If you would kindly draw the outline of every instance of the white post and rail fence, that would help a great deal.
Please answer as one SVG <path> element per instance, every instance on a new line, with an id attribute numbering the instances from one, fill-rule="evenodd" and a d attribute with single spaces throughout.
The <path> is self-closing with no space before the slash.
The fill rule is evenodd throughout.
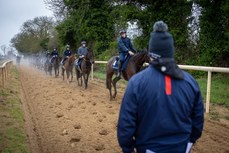
<path id="1" fill-rule="evenodd" d="M 199 66 L 183 65 L 177 65 L 182 69 L 187 70 L 191 70 L 204 71 L 208 72 L 207 84 L 206 101 L 206 113 L 209 113 L 210 101 L 211 84 L 211 80 L 212 72 L 225 73 L 229 73 L 229 68 L 219 67 L 213 67 Z M 96 63 L 99 64 L 105 64 L 108 62 L 106 61 L 95 61 L 95 65 Z M 94 68 L 92 64 L 92 69 L 91 78 L 93 79 Z"/>
<path id="2" fill-rule="evenodd" d="M 5 62 L 0 63 L 0 70 L 1 82 L 0 86 L 3 86 L 1 87 L 5 88 L 5 86 L 8 75 L 9 70 L 13 62 L 14 61 L 9 60 L 7 61 L 3 61 Z"/>

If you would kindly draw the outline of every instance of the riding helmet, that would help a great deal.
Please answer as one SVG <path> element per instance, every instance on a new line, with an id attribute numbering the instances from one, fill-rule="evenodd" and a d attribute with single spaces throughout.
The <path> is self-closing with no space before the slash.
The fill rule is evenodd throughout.
<path id="1" fill-rule="evenodd" d="M 123 30 L 120 30 L 119 34 L 126 33 L 126 30 L 122 29 Z"/>
<path id="2" fill-rule="evenodd" d="M 86 44 L 86 41 L 82 41 L 81 44 Z"/>

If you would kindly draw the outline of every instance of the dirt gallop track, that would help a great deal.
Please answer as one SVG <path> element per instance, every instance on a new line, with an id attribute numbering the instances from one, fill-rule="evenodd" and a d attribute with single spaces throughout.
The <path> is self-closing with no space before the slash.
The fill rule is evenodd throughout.
<path id="1" fill-rule="evenodd" d="M 19 68 L 22 87 L 22 98 L 26 124 L 26 129 L 31 153 L 92 153 L 96 152 L 111 153 L 117 153 L 121 152 L 117 142 L 116 131 L 117 120 L 119 112 L 120 103 L 123 93 L 119 91 L 118 96 L 116 101 L 110 102 L 108 92 L 105 87 L 104 83 L 90 80 L 88 89 L 86 91 L 82 88 L 77 86 L 75 81 L 69 85 L 59 77 L 59 78 L 50 77 L 37 70 L 26 67 Z M 220 152 L 224 153 L 229 152 L 229 125 L 211 121 L 206 121 L 204 133 L 201 139 L 194 149 L 193 153 L 215 152 Z"/>

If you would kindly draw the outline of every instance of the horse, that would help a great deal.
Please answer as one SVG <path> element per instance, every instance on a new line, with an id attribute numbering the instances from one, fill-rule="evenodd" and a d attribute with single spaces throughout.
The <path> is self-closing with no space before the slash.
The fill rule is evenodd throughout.
<path id="1" fill-rule="evenodd" d="M 66 70 L 67 79 L 67 83 L 72 82 L 73 78 L 73 69 L 75 58 L 75 53 L 73 54 L 66 59 L 62 68 L 62 73 L 63 79 L 64 81 L 64 73 Z M 70 73 L 71 75 L 71 82 L 70 80 L 69 82 Z"/>
<path id="2" fill-rule="evenodd" d="M 53 61 L 53 65 L 55 76 L 55 77 L 59 76 L 59 69 L 61 58 L 60 56 L 54 56 L 56 57 L 52 57 L 54 58 Z"/>
<path id="3" fill-rule="evenodd" d="M 148 52 L 144 51 L 143 51 L 135 53 L 133 56 L 130 56 L 128 63 L 127 63 L 125 71 L 123 72 L 122 73 L 123 78 L 127 81 L 135 74 L 139 72 L 140 71 L 142 67 L 145 62 L 149 62 L 150 61 L 150 57 L 148 56 Z M 114 69 L 112 65 L 114 65 L 113 64 L 117 58 L 117 56 L 114 56 L 108 60 L 106 67 L 106 87 L 109 91 L 110 95 L 110 100 L 114 100 L 112 99 L 115 98 L 117 94 L 116 84 L 121 78 L 121 74 L 118 78 L 117 76 L 112 80 L 113 75 L 116 74 L 117 74 L 117 70 Z M 114 88 L 114 95 L 112 95 L 112 84 Z"/>
<path id="4" fill-rule="evenodd" d="M 78 82 L 78 86 L 82 86 L 82 76 L 84 80 L 84 85 L 85 89 L 87 89 L 88 83 L 88 79 L 91 71 L 91 67 L 94 62 L 93 53 L 90 49 L 87 49 L 87 52 L 85 56 L 82 60 L 81 67 L 80 65 L 81 70 L 78 69 L 78 66 L 75 67 L 77 82 Z M 79 81 L 80 78 L 80 83 Z"/>
<path id="5" fill-rule="evenodd" d="M 47 75 L 49 72 L 50 77 L 52 74 L 52 64 L 50 62 L 50 57 L 48 56 L 45 61 L 44 66 L 44 70 Z"/>

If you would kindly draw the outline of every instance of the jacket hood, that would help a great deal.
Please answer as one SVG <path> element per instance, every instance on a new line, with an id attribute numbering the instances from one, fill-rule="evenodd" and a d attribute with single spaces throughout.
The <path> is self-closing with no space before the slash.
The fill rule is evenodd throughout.
<path id="1" fill-rule="evenodd" d="M 150 64 L 162 73 L 170 76 L 176 79 L 183 79 L 184 77 L 183 71 L 180 69 L 173 58 L 158 58 L 160 59 L 156 59 L 150 62 Z"/>

